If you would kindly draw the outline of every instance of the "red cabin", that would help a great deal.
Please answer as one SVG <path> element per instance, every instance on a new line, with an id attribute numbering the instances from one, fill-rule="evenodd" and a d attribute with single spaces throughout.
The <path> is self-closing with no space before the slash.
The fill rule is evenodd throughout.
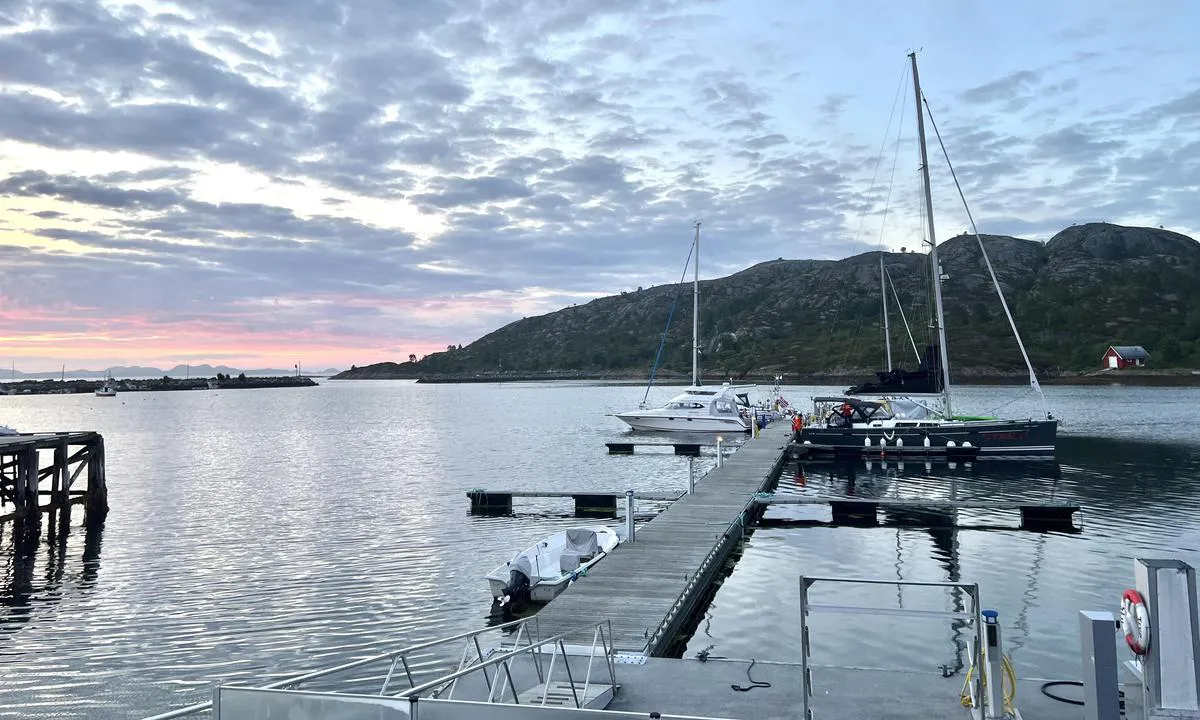
<path id="1" fill-rule="evenodd" d="M 1102 360 L 1104 369 L 1118 369 L 1132 367 L 1140 367 L 1144 366 L 1149 355 L 1142 346 L 1109 346 Z"/>

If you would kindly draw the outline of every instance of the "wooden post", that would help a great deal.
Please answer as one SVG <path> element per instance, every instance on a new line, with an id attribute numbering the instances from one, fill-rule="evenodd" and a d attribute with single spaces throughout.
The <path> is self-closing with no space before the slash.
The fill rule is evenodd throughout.
<path id="1" fill-rule="evenodd" d="M 25 475 L 23 471 L 22 454 L 19 450 L 14 458 L 13 477 L 13 500 L 15 508 L 14 513 L 17 518 L 23 517 L 26 513 L 25 500 Z"/>
<path id="2" fill-rule="evenodd" d="M 104 445 L 102 436 L 97 433 L 89 443 L 90 453 L 86 461 L 88 465 L 88 482 L 85 521 L 89 524 L 102 523 L 108 511 L 104 455 Z"/>
<path id="3" fill-rule="evenodd" d="M 54 447 L 54 467 L 52 475 L 51 502 L 51 508 L 58 508 L 65 507 L 68 502 L 67 484 L 68 480 L 68 447 L 65 441 Z"/>

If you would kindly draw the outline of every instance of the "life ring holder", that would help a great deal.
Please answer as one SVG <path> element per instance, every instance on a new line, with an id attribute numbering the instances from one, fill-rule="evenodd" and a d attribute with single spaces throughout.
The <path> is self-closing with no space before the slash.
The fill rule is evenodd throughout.
<path id="1" fill-rule="evenodd" d="M 1136 589 L 1126 589 L 1122 595 L 1121 616 L 1121 622 L 1125 635 L 1126 642 L 1130 649 L 1135 655 L 1144 656 L 1150 651 L 1151 635 L 1148 610 L 1142 595 Z"/>

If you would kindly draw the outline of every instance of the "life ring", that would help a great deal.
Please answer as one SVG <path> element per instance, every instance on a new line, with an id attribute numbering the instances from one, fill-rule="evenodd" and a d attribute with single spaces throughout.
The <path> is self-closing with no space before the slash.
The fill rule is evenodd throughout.
<path id="1" fill-rule="evenodd" d="M 1148 611 L 1142 596 L 1136 589 L 1127 589 L 1123 592 L 1121 611 L 1121 619 L 1126 641 L 1132 652 L 1137 655 L 1142 656 L 1147 655 L 1150 645 L 1150 629 Z"/>

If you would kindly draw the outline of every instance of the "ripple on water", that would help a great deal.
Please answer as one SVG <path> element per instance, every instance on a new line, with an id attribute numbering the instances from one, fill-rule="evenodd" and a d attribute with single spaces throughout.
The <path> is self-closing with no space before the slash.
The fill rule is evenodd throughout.
<path id="1" fill-rule="evenodd" d="M 130 718 L 205 700 L 218 682 L 263 682 L 447 635 L 487 627 L 490 596 L 482 577 L 514 552 L 553 530 L 573 523 L 570 501 L 516 500 L 515 517 L 470 517 L 464 492 L 477 487 L 524 489 L 669 490 L 687 487 L 687 461 L 668 450 L 609 457 L 603 442 L 630 436 L 609 413 L 637 404 L 643 389 L 572 384 L 434 385 L 328 382 L 317 388 L 258 392 L 128 393 L 115 403 L 74 396 L 7 397 L 5 423 L 26 430 L 91 427 L 106 435 L 111 511 L 101 534 L 84 532 L 78 511 L 64 543 L 41 541 L 28 560 L 15 556 L 10 526 L 0 528 L 0 718 Z M 1060 676 L 1062 667 L 1076 667 L 1075 613 L 1081 608 L 1114 608 L 1135 554 L 1168 554 L 1200 546 L 1199 464 L 1193 446 L 1070 438 L 1067 426 L 1113 437 L 1134 437 L 1138 429 L 1123 419 L 1147 398 L 1178 427 L 1195 427 L 1199 393 L 1131 395 L 1124 390 L 1047 388 L 1057 415 L 1068 419 L 1055 464 L 861 467 L 850 473 L 807 466 L 799 476 L 789 467 L 780 492 L 931 497 L 1030 497 L 1079 501 L 1085 508 L 1082 535 L 962 531 L 953 536 L 912 529 L 797 528 L 757 530 L 686 650 L 765 659 L 796 658 L 799 574 L 939 580 L 954 575 L 980 583 L 985 603 L 1000 609 L 1021 675 Z M 816 662 L 929 668 L 961 662 L 961 631 L 941 621 L 828 614 L 812 632 Z M 956 599 L 944 593 L 887 587 L 824 593 L 825 601 L 952 609 Z M 422 653 L 415 665 L 427 677 L 457 662 L 459 647 Z M 960 402 L 964 412 L 985 412 L 1005 396 L 995 389 L 966 389 Z M 357 688 L 382 680 L 376 668 L 356 678 L 329 679 L 330 687 Z M 716 462 L 709 448 L 697 463 L 701 474 Z M 676 388 L 658 388 L 651 402 L 669 397 Z M 784 390 L 801 403 L 809 388 Z"/>

